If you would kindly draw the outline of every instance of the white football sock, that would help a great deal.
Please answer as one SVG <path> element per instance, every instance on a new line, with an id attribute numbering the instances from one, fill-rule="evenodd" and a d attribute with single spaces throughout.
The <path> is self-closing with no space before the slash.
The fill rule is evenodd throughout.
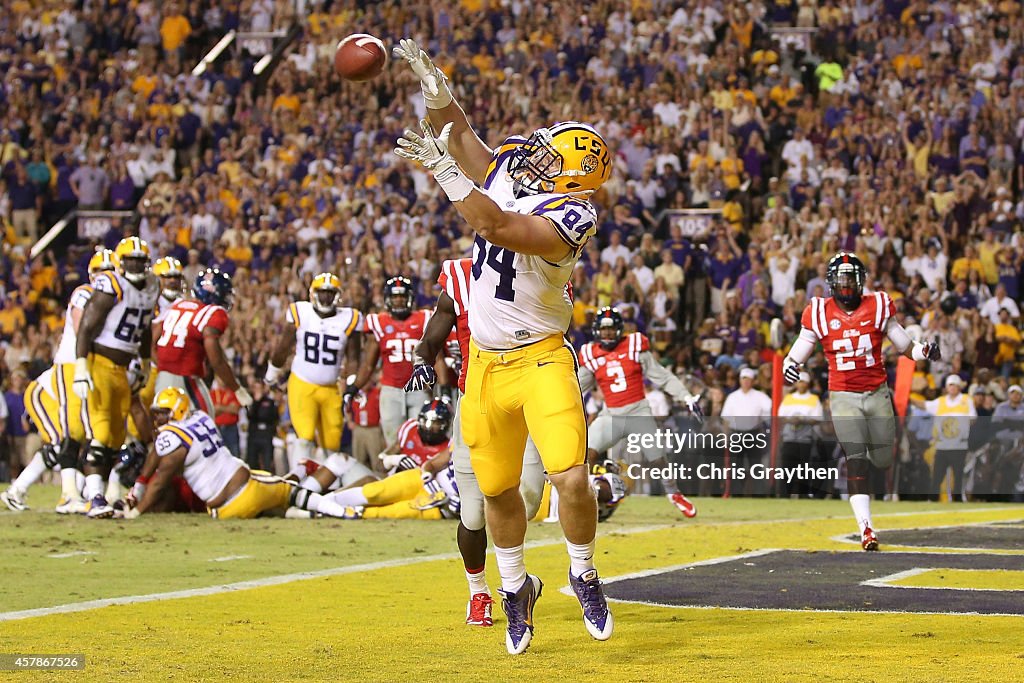
<path id="1" fill-rule="evenodd" d="M 105 493 L 104 495 L 108 502 L 112 502 L 120 500 L 123 496 L 123 488 L 121 484 L 119 475 L 113 468 L 108 478 Z"/>
<path id="2" fill-rule="evenodd" d="M 315 445 L 313 442 L 302 439 L 296 439 L 292 446 L 287 453 L 289 464 L 289 471 L 302 461 L 313 459 Z"/>
<path id="3" fill-rule="evenodd" d="M 868 527 L 873 527 L 870 510 L 870 496 L 866 494 L 855 494 L 849 496 L 849 501 L 861 533 Z"/>
<path id="4" fill-rule="evenodd" d="M 98 474 L 88 474 L 85 478 L 85 499 L 91 501 L 94 497 L 103 493 L 104 487 L 104 479 L 102 475 Z"/>
<path id="5" fill-rule="evenodd" d="M 567 540 L 566 545 L 570 560 L 570 571 L 574 577 L 579 578 L 582 574 L 595 568 L 593 560 L 596 544 L 596 539 L 586 544 L 579 545 L 571 543 Z"/>
<path id="6" fill-rule="evenodd" d="M 81 490 L 78 479 L 81 475 L 78 469 L 71 468 L 62 468 L 60 472 L 61 478 L 61 484 L 63 497 L 67 500 L 79 499 L 82 497 Z"/>
<path id="7" fill-rule="evenodd" d="M 19 498 L 23 497 L 31 486 L 41 477 L 46 468 L 41 454 L 37 452 L 29 463 L 22 471 L 12 484 L 11 488 L 17 493 Z"/>
<path id="8" fill-rule="evenodd" d="M 527 579 L 523 544 L 509 548 L 503 548 L 496 546 L 494 547 L 499 572 L 502 579 L 502 587 L 505 592 L 514 593 L 520 589 Z"/>
<path id="9" fill-rule="evenodd" d="M 367 505 L 368 501 L 364 494 L 361 487 L 357 488 L 340 490 L 331 494 L 330 497 L 336 504 L 343 506 L 363 506 Z"/>
<path id="10" fill-rule="evenodd" d="M 489 593 L 489 589 L 487 584 L 485 572 L 482 567 L 479 572 L 473 573 L 467 570 L 466 575 L 469 586 L 471 596 L 480 593 Z"/>
<path id="11" fill-rule="evenodd" d="M 328 516 L 335 517 L 344 517 L 346 506 L 338 503 L 333 497 L 324 496 L 318 493 L 310 492 L 306 500 L 305 509 Z"/>

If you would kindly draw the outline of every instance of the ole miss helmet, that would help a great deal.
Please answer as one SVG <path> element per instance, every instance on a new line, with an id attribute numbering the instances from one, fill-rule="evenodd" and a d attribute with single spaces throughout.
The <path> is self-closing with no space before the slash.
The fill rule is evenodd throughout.
<path id="1" fill-rule="evenodd" d="M 196 299 L 205 304 L 219 305 L 226 309 L 230 309 L 232 304 L 233 285 L 229 274 L 212 268 L 199 275 L 193 288 L 193 293 Z"/>
<path id="2" fill-rule="evenodd" d="M 866 278 L 866 269 L 863 263 L 855 254 L 847 252 L 838 252 L 829 262 L 827 267 L 826 282 L 834 298 L 850 310 L 856 309 L 860 303 Z"/>
<path id="3" fill-rule="evenodd" d="M 396 276 L 387 280 L 384 286 L 384 303 L 389 313 L 394 317 L 400 320 L 407 318 L 412 312 L 414 297 L 414 291 L 412 282 L 409 278 L 402 276 Z"/>
<path id="4" fill-rule="evenodd" d="M 449 398 L 436 398 L 425 403 L 420 411 L 417 422 L 420 438 L 426 445 L 439 445 L 450 438 L 449 434 L 453 419 Z"/>
<path id="5" fill-rule="evenodd" d="M 605 349 L 610 351 L 616 347 L 621 339 L 624 326 L 624 321 L 619 311 L 611 307 L 604 307 L 598 311 L 592 324 L 592 328 L 595 340 Z"/>

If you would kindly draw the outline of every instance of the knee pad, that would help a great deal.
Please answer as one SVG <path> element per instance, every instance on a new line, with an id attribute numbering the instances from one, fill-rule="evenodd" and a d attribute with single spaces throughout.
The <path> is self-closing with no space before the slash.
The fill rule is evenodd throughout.
<path id="1" fill-rule="evenodd" d="M 86 456 L 86 463 L 94 467 L 102 469 L 107 469 L 113 466 L 115 458 L 115 451 L 112 449 L 99 444 L 94 441 L 89 447 Z"/>
<path id="2" fill-rule="evenodd" d="M 78 441 L 68 438 L 61 443 L 59 451 L 57 455 L 57 463 L 63 469 L 79 469 L 79 457 L 81 445 Z"/>
<path id="3" fill-rule="evenodd" d="M 52 444 L 45 444 L 38 451 L 42 458 L 44 465 L 49 469 L 54 469 L 59 463 L 59 452 Z"/>

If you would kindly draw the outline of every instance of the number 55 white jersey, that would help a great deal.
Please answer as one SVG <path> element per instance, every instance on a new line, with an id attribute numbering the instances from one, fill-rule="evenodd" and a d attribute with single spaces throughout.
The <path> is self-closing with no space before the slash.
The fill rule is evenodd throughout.
<path id="1" fill-rule="evenodd" d="M 364 331 L 363 315 L 355 309 L 344 307 L 338 308 L 333 316 L 322 318 L 308 301 L 299 301 L 290 305 L 285 318 L 296 328 L 296 350 L 291 365 L 291 372 L 307 383 L 323 386 L 336 385 L 343 365 L 348 338 L 356 332 Z"/>
<path id="2" fill-rule="evenodd" d="M 515 197 L 515 183 L 508 170 L 515 149 L 526 142 L 523 138 L 511 137 L 495 151 L 481 190 L 504 211 L 540 216 L 548 220 L 556 233 L 571 251 L 559 263 L 552 263 L 539 256 L 523 255 L 492 244 L 478 235 L 474 243 L 469 324 L 473 339 L 482 349 L 503 350 L 524 346 L 550 336 L 564 334 L 570 322 L 572 305 L 565 286 L 586 243 L 596 232 L 597 220 L 596 211 L 590 201 L 563 194 L 539 194 Z"/>

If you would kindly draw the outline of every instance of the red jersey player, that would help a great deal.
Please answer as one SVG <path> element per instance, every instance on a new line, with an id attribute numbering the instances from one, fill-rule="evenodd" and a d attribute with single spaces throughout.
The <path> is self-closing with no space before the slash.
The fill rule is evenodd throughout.
<path id="1" fill-rule="evenodd" d="M 884 291 L 863 296 L 866 273 L 865 265 L 852 253 L 840 252 L 831 259 L 827 267 L 826 280 L 832 297 L 813 297 L 802 314 L 800 334 L 784 361 L 784 377 L 790 385 L 798 380 L 801 366 L 810 356 L 819 341 L 822 345 L 829 367 L 829 389 L 832 418 L 837 438 L 846 453 L 849 500 L 860 529 L 863 550 L 878 550 L 878 540 L 872 528 L 868 479 L 871 464 L 879 468 L 889 468 L 893 459 L 895 432 L 893 404 L 881 351 L 883 340 L 887 337 L 899 352 L 915 360 L 939 360 L 938 345 L 913 341 L 893 316 L 895 310 L 891 299 Z"/>
<path id="2" fill-rule="evenodd" d="M 691 394 L 677 377 L 658 363 L 651 353 L 649 341 L 641 332 L 622 336 L 624 321 L 616 308 L 605 307 L 598 312 L 593 323 L 595 341 L 584 344 L 579 353 L 578 377 L 583 393 L 599 387 L 604 398 L 605 406 L 588 428 L 588 458 L 595 465 L 598 454 L 607 451 L 631 433 L 654 434 L 658 428 L 644 389 L 645 378 L 678 402 L 685 404 L 692 415 L 699 420 L 701 416 L 699 397 Z M 669 499 L 687 518 L 696 516 L 696 508 L 678 489 L 677 479 L 665 479 Z M 667 469 L 667 452 L 660 449 L 645 453 L 652 467 Z"/>
<path id="3" fill-rule="evenodd" d="M 427 310 L 413 311 L 414 292 L 412 281 L 402 276 L 389 278 L 384 288 L 385 313 L 371 314 L 366 317 L 366 328 L 377 343 L 368 344 L 355 380 L 345 390 L 346 406 L 368 381 L 379 360 L 382 364 L 380 384 L 380 422 L 385 441 L 389 445 L 395 441 L 400 427 L 406 420 L 415 418 L 425 401 L 432 397 L 424 391 L 407 394 L 403 388 L 413 373 L 413 353 L 431 315 Z"/>
<path id="4" fill-rule="evenodd" d="M 158 373 L 156 384 L 156 394 L 170 386 L 176 386 L 186 391 L 194 408 L 213 415 L 213 405 L 204 380 L 207 362 L 216 376 L 226 387 L 235 393 L 243 407 L 252 403 L 251 396 L 237 381 L 219 340 L 228 327 L 228 311 L 234 289 L 228 274 L 210 268 L 197 278 L 191 299 L 180 299 L 164 312 L 161 330 L 155 344 Z"/>

